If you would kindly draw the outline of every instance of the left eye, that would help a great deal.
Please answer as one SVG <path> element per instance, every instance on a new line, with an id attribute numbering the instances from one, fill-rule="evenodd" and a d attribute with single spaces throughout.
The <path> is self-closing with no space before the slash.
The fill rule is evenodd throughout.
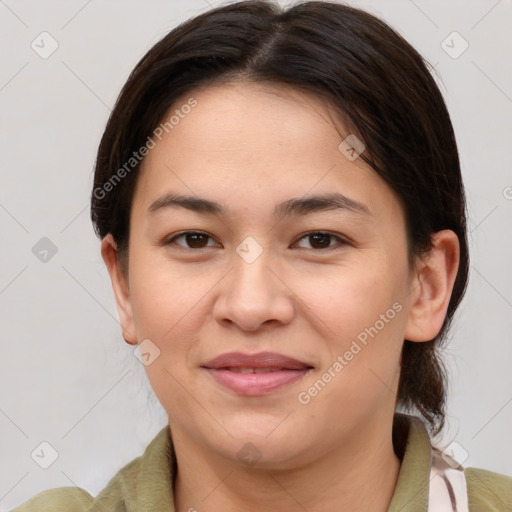
<path id="1" fill-rule="evenodd" d="M 330 243 L 333 239 L 337 241 L 339 245 L 346 245 L 345 240 L 333 234 L 326 232 L 312 232 L 303 236 L 299 241 L 305 240 L 309 240 L 312 247 L 303 247 L 310 250 L 310 248 L 317 249 L 324 249 L 334 247 Z"/>

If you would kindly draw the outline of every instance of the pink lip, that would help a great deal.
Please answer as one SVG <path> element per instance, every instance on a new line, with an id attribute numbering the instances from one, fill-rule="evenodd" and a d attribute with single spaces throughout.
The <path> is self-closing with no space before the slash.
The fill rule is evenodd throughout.
<path id="1" fill-rule="evenodd" d="M 203 366 L 217 382 L 239 394 L 249 396 L 263 395 L 268 394 L 285 385 L 296 381 L 303 377 L 313 366 L 290 357 L 275 353 L 265 352 L 250 355 L 238 352 L 223 354 L 207 362 Z M 270 369 L 263 373 L 254 373 L 258 369 Z"/>

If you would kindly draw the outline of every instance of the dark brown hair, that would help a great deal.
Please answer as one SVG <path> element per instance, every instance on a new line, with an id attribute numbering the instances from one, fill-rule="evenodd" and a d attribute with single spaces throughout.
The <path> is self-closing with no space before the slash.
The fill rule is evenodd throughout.
<path id="1" fill-rule="evenodd" d="M 400 35 L 379 19 L 362 10 L 336 3 L 317 1 L 301 2 L 285 10 L 273 3 L 249 0 L 230 4 L 210 10 L 178 26 L 152 47 L 134 68 L 121 92 L 108 122 L 98 150 L 91 201 L 91 216 L 97 235 L 101 238 L 111 232 L 117 244 L 121 261 L 127 263 L 130 210 L 140 162 L 129 160 L 142 147 L 178 98 L 191 93 L 194 89 L 225 81 L 239 80 L 292 86 L 314 94 L 334 106 L 345 126 L 365 143 L 366 149 L 360 156 L 389 184 L 401 201 L 406 217 L 410 261 L 431 249 L 431 234 L 444 229 L 451 229 L 458 235 L 460 246 L 460 263 L 446 317 L 440 332 L 433 341 L 418 343 L 404 341 L 397 404 L 408 410 L 418 410 L 436 433 L 444 425 L 446 384 L 445 371 L 438 354 L 439 345 L 444 341 L 454 313 L 465 292 L 469 264 L 466 234 L 465 198 L 455 137 L 446 105 L 425 61 Z"/>

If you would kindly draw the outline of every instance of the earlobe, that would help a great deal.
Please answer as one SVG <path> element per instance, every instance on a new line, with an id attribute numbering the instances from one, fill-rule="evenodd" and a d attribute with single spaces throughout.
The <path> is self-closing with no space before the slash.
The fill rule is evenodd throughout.
<path id="1" fill-rule="evenodd" d="M 137 344 L 138 342 L 135 332 L 130 294 L 127 278 L 123 273 L 120 265 L 119 256 L 116 243 L 112 235 L 109 233 L 103 239 L 101 243 L 101 254 L 109 273 L 115 298 L 123 336 L 126 342 L 132 344 Z"/>
<path id="2" fill-rule="evenodd" d="M 427 255 L 418 260 L 415 277 L 412 284 L 410 293 L 412 299 L 405 334 L 405 339 L 418 342 L 429 341 L 435 338 L 439 332 L 444 322 L 459 265 L 459 242 L 456 234 L 450 230 L 445 230 L 435 233 L 432 237 L 433 247 Z"/>

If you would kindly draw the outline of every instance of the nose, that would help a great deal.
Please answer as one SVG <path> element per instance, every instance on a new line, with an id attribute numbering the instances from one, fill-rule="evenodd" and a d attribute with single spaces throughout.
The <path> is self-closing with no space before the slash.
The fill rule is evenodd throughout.
<path id="1" fill-rule="evenodd" d="M 221 288 L 213 309 L 214 319 L 224 324 L 235 324 L 244 331 L 257 331 L 265 327 L 289 323 L 293 318 L 295 311 L 292 292 L 279 272 L 279 265 L 269 257 L 268 250 L 264 250 L 262 254 L 254 261 L 246 260 L 237 254 L 233 254 L 233 268 L 222 281 Z"/>

